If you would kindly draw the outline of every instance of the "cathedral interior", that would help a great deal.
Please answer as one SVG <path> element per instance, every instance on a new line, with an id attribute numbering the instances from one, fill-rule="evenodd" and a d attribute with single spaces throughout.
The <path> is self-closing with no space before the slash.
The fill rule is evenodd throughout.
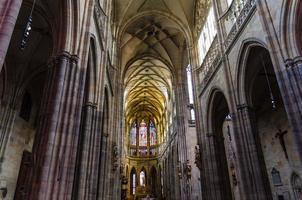
<path id="1" fill-rule="evenodd" d="M 0 199 L 12 200 L 302 200 L 302 0 L 0 0 Z"/>

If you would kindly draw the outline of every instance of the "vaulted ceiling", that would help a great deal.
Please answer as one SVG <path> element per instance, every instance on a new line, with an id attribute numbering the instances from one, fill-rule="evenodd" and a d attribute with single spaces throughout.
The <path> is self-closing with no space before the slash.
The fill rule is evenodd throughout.
<path id="1" fill-rule="evenodd" d="M 173 84 L 180 68 L 185 67 L 188 63 L 188 57 L 187 50 L 189 41 L 192 37 L 195 25 L 195 0 L 115 0 L 115 18 L 117 26 L 117 30 L 120 65 L 124 82 L 124 89 L 125 111 L 126 121 L 130 123 L 135 120 L 139 120 L 143 119 L 147 120 L 151 117 L 158 123 L 162 123 L 167 117 L 168 104 L 173 98 Z"/>

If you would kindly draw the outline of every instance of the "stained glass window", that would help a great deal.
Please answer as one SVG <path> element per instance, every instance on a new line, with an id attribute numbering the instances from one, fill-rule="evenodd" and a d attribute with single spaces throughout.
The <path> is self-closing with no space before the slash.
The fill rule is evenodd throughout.
<path id="1" fill-rule="evenodd" d="M 136 145 L 136 138 L 137 130 L 136 123 L 133 123 L 130 130 L 130 145 Z"/>
<path id="2" fill-rule="evenodd" d="M 144 121 L 143 119 L 141 123 L 140 122 L 139 133 L 139 146 L 147 146 L 147 126 L 145 122 Z"/>
<path id="3" fill-rule="evenodd" d="M 157 134 L 155 126 L 152 122 L 151 120 L 150 125 L 150 145 L 156 145 L 157 141 Z"/>

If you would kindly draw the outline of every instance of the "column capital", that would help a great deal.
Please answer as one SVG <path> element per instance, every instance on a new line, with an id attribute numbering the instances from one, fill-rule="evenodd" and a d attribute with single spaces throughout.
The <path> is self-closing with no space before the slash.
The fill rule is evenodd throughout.
<path id="1" fill-rule="evenodd" d="M 77 55 L 73 55 L 69 52 L 65 51 L 63 51 L 59 53 L 58 54 L 51 57 L 49 61 L 49 66 L 53 66 L 54 64 L 59 62 L 63 60 L 68 61 L 74 63 L 78 63 L 79 57 Z"/>
<path id="2" fill-rule="evenodd" d="M 236 105 L 238 111 L 245 110 L 243 109 L 253 110 L 253 108 L 247 104 L 240 104 Z"/>
<path id="3" fill-rule="evenodd" d="M 97 108 L 97 103 L 89 102 L 88 101 L 85 105 L 85 107 Z"/>
<path id="4" fill-rule="evenodd" d="M 302 56 L 296 56 L 298 57 L 290 58 L 289 58 L 284 61 L 286 68 L 292 68 L 298 66 L 296 65 L 302 64 Z"/>

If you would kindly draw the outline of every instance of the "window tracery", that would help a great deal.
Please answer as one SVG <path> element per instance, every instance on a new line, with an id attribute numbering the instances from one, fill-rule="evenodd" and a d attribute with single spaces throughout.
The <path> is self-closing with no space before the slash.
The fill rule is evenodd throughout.
<path id="1" fill-rule="evenodd" d="M 155 122 L 153 120 L 149 120 L 146 124 L 145 120 L 141 120 L 141 122 L 139 123 L 132 123 L 132 124 L 129 130 L 129 152 L 131 156 L 140 156 L 144 157 L 149 156 L 154 156 L 157 154 L 158 142 L 158 130 L 157 130 Z"/>

